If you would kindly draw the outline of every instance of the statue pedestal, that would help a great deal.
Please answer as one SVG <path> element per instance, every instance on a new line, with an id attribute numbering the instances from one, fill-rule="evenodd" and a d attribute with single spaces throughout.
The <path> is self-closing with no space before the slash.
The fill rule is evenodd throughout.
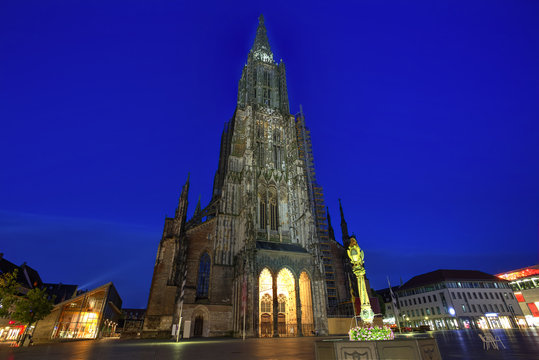
<path id="1" fill-rule="evenodd" d="M 341 360 L 356 359 L 367 360 L 390 359 L 415 360 L 417 359 L 426 360 L 442 360 L 437 343 L 434 338 L 420 338 L 414 339 L 410 339 L 381 340 L 375 341 L 353 341 L 336 339 L 334 340 L 323 340 L 315 342 L 315 350 L 316 360 Z"/>
<path id="2" fill-rule="evenodd" d="M 373 320 L 372 325 L 375 327 L 382 327 L 384 326 L 383 321 L 384 320 L 380 317 L 375 317 Z M 359 327 L 363 327 L 364 323 L 359 317 L 357 320 L 357 324 Z M 354 325 L 355 327 L 355 322 L 352 322 Z"/>

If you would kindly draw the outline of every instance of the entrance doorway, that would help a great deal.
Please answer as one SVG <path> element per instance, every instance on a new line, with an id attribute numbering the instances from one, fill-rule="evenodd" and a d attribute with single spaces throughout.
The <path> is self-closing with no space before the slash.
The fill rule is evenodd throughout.
<path id="1" fill-rule="evenodd" d="M 201 337 L 203 333 L 203 325 L 204 319 L 203 321 L 203 316 L 200 315 L 195 318 L 194 329 L 193 337 Z"/>

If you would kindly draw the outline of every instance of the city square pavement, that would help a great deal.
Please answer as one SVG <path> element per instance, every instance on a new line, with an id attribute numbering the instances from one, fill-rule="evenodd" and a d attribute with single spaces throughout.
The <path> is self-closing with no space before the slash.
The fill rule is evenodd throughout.
<path id="1" fill-rule="evenodd" d="M 178 343 L 166 341 L 131 340 L 106 339 L 93 341 L 89 340 L 59 343 L 20 348 L 11 348 L 4 344 L 0 345 L 0 360 L 50 359 L 98 360 L 177 359 L 211 360 L 222 359 L 244 359 L 315 360 L 314 342 L 325 339 L 334 341 L 339 338 L 310 337 L 277 339 L 273 338 L 248 339 L 244 341 L 240 339 L 200 339 L 183 341 Z M 539 359 L 539 332 L 535 330 L 494 330 L 494 335 L 500 336 L 507 349 L 485 351 L 476 331 L 470 330 L 434 332 L 428 334 L 418 334 L 412 336 L 433 336 L 437 339 L 443 360 L 456 359 Z"/>

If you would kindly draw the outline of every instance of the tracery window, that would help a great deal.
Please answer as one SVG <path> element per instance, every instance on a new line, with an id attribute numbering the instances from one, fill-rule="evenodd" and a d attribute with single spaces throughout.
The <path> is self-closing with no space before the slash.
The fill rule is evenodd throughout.
<path id="1" fill-rule="evenodd" d="M 209 255 L 206 251 L 202 256 L 199 263 L 198 275 L 197 286 L 197 292 L 196 294 L 197 298 L 207 298 L 208 296 L 209 284 L 210 276 L 211 260 Z"/>
<path id="2" fill-rule="evenodd" d="M 282 169 L 283 149 L 282 151 L 281 140 L 281 132 L 278 128 L 274 131 L 273 138 L 273 159 L 274 167 L 277 169 Z"/>
<path id="3" fill-rule="evenodd" d="M 271 73 L 267 71 L 263 71 L 263 81 L 262 85 L 263 93 L 263 103 L 267 105 L 267 106 L 271 106 Z"/>
<path id="4" fill-rule="evenodd" d="M 270 199 L 270 229 L 273 230 L 278 230 L 278 221 L 279 223 L 278 214 L 278 205 L 277 198 L 275 194 L 272 194 L 271 198 Z"/>
<path id="5" fill-rule="evenodd" d="M 259 221 L 260 229 L 266 229 L 267 219 L 267 212 L 266 214 L 267 209 L 266 206 L 267 206 L 265 197 L 264 195 L 260 195 L 259 200 Z"/>
<path id="6" fill-rule="evenodd" d="M 281 293 L 278 297 L 278 312 L 285 313 L 286 313 L 286 296 L 282 294 Z"/>
<path id="7" fill-rule="evenodd" d="M 270 295 L 268 294 L 266 294 L 262 297 L 261 302 L 261 312 L 264 313 L 271 313 L 272 311 L 272 299 Z"/>

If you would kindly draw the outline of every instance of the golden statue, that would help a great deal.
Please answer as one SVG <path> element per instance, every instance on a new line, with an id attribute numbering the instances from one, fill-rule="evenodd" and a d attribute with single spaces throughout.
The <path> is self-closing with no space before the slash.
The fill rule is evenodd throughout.
<path id="1" fill-rule="evenodd" d="M 365 283 L 364 253 L 362 249 L 358 245 L 354 235 L 350 239 L 350 244 L 347 250 L 347 254 L 351 261 L 353 271 L 357 278 L 358 284 L 358 289 L 361 306 L 360 318 L 367 323 L 372 323 L 374 318 L 374 313 L 371 307 L 369 298 Z"/>

